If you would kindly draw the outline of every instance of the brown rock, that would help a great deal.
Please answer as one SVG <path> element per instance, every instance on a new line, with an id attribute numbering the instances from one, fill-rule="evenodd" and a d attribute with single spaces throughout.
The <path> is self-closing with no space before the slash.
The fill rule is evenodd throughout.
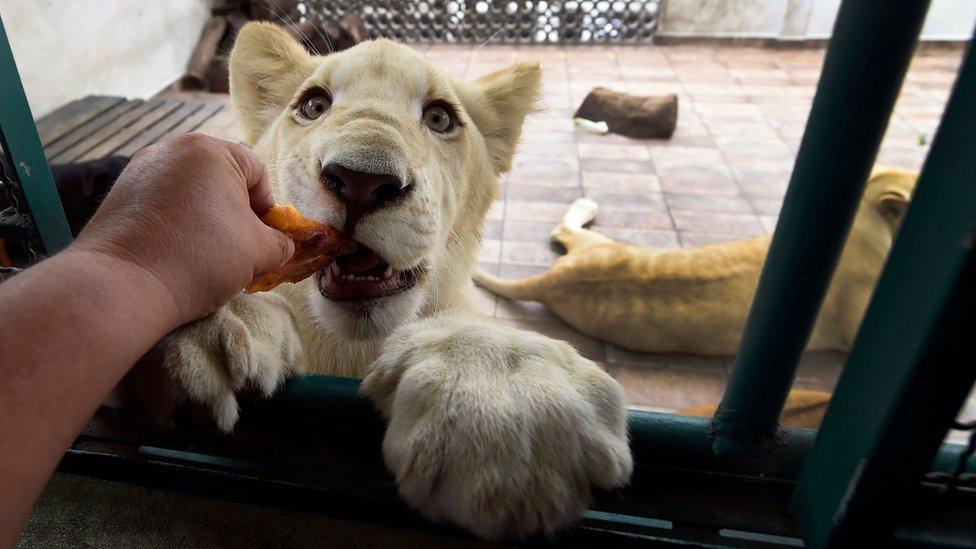
<path id="1" fill-rule="evenodd" d="M 229 56 L 225 54 L 221 54 L 213 57 L 210 64 L 207 69 L 206 79 L 208 92 L 216 93 L 229 93 Z"/>
<path id="2" fill-rule="evenodd" d="M 220 16 L 214 16 L 206 23 L 196 47 L 188 63 L 187 71 L 181 82 L 181 88 L 187 90 L 198 90 L 205 88 L 208 68 L 219 47 L 228 27 L 227 19 Z"/>
<path id="3" fill-rule="evenodd" d="M 637 138 L 669 138 L 673 135 L 677 121 L 677 96 L 673 94 L 651 97 L 635 96 L 601 87 L 596 87 L 588 94 L 573 116 L 594 121 L 605 121 L 611 132 Z"/>

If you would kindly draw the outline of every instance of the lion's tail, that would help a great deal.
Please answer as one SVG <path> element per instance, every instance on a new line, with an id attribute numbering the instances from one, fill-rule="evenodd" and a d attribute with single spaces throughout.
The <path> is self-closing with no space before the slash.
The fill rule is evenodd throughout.
<path id="1" fill-rule="evenodd" d="M 545 273 L 520 280 L 508 280 L 497 277 L 477 267 L 473 275 L 473 279 L 477 284 L 491 292 L 509 299 L 522 300 L 540 300 L 544 297 L 543 290 L 547 285 L 545 281 Z"/>

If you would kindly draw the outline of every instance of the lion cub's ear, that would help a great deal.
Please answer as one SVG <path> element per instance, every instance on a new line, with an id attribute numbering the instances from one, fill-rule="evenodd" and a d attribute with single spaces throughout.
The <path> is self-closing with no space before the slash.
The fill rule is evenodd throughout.
<path id="1" fill-rule="evenodd" d="M 885 220 L 893 232 L 896 232 L 902 221 L 908 208 L 909 202 L 909 198 L 898 192 L 884 192 L 877 198 L 876 207 L 879 213 Z"/>
<path id="2" fill-rule="evenodd" d="M 304 80 L 314 71 L 316 64 L 313 57 L 280 26 L 264 22 L 252 22 L 244 26 L 239 33 L 230 56 L 229 64 L 230 74 L 230 93 L 235 108 L 244 126 L 246 142 L 253 144 L 270 123 L 280 114 Z"/>
<path id="3" fill-rule="evenodd" d="M 461 98 L 469 114 L 484 137 L 495 172 L 502 173 L 510 170 L 517 143 L 520 137 L 524 120 L 527 115 L 535 110 L 541 87 L 541 70 L 538 62 L 522 62 L 484 76 L 460 90 Z"/>

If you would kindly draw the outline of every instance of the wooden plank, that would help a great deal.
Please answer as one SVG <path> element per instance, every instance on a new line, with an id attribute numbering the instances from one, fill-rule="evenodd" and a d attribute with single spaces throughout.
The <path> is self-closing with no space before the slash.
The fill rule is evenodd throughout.
<path id="1" fill-rule="evenodd" d="M 52 144 L 44 149 L 49 160 L 74 146 L 76 144 L 83 140 L 91 134 L 130 110 L 137 107 L 144 102 L 140 100 L 128 100 L 114 106 L 97 116 L 75 128 Z"/>
<path id="2" fill-rule="evenodd" d="M 149 144 L 162 142 L 196 130 L 201 125 L 212 117 L 222 109 L 222 105 L 211 103 L 205 103 L 202 107 L 176 126 L 155 139 Z"/>
<path id="3" fill-rule="evenodd" d="M 147 129 L 136 136 L 127 143 L 113 152 L 114 155 L 130 157 L 138 150 L 156 142 L 164 137 L 167 133 L 183 123 L 196 113 L 206 107 L 203 103 L 192 101 L 183 103 L 180 107 Z"/>
<path id="4" fill-rule="evenodd" d="M 49 146 L 78 126 L 85 123 L 109 109 L 125 101 L 122 97 L 89 96 L 82 99 L 76 100 L 61 107 L 37 121 L 36 126 L 44 147 Z"/>
<path id="5" fill-rule="evenodd" d="M 163 100 L 158 106 L 135 120 L 130 124 L 116 133 L 109 139 L 91 149 L 78 158 L 79 162 L 90 161 L 108 156 L 125 145 L 131 140 L 182 106 L 181 101 Z"/>
<path id="6" fill-rule="evenodd" d="M 53 164 L 65 164 L 73 162 L 92 149 L 104 143 L 113 141 L 118 134 L 132 124 L 162 105 L 164 101 L 157 99 L 151 99 L 125 112 L 113 120 L 96 129 L 83 139 L 64 151 L 50 159 Z"/>
<path id="7" fill-rule="evenodd" d="M 222 131 L 236 121 L 236 115 L 229 109 L 222 109 L 194 131 L 196 131 L 211 136 L 218 137 Z"/>

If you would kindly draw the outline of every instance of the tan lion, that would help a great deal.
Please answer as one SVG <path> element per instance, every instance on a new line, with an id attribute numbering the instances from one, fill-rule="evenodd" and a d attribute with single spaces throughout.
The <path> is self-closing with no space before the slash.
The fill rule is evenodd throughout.
<path id="1" fill-rule="evenodd" d="M 474 279 L 488 290 L 511 299 L 541 301 L 558 317 L 584 333 L 629 349 L 648 352 L 730 356 L 736 352 L 771 239 L 771 235 L 724 243 L 674 250 L 622 244 L 582 227 L 596 216 L 597 204 L 583 198 L 572 205 L 551 236 L 568 250 L 543 274 L 520 280 L 504 280 L 479 270 Z M 869 179 L 850 233 L 810 341 L 808 350 L 849 350 L 915 184 L 918 174 L 892 169 L 878 171 Z"/>
<path id="2" fill-rule="evenodd" d="M 251 384 L 271 395 L 286 377 L 305 372 L 364 377 L 362 387 L 389 420 L 382 451 L 403 498 L 430 519 L 451 521 L 487 538 L 554 532 L 577 518 L 589 504 L 592 486 L 615 488 L 628 482 L 632 469 L 623 392 L 612 378 L 565 343 L 498 323 L 475 312 L 471 277 L 486 213 L 498 193 L 497 176 L 509 169 L 525 116 L 533 109 L 542 78 L 538 63 L 521 63 L 470 82 L 458 81 L 428 64 L 413 50 L 386 40 L 370 41 L 331 56 L 311 56 L 280 27 L 254 22 L 241 30 L 230 59 L 231 95 L 251 146 L 264 158 L 279 201 L 293 204 L 306 216 L 340 229 L 360 243 L 357 251 L 301 283 L 284 285 L 270 293 L 238 296 L 214 315 L 177 331 L 160 344 L 167 381 L 146 402 L 161 419 L 187 399 L 207 405 L 220 428 L 231 431 L 238 418 L 237 393 Z"/>

